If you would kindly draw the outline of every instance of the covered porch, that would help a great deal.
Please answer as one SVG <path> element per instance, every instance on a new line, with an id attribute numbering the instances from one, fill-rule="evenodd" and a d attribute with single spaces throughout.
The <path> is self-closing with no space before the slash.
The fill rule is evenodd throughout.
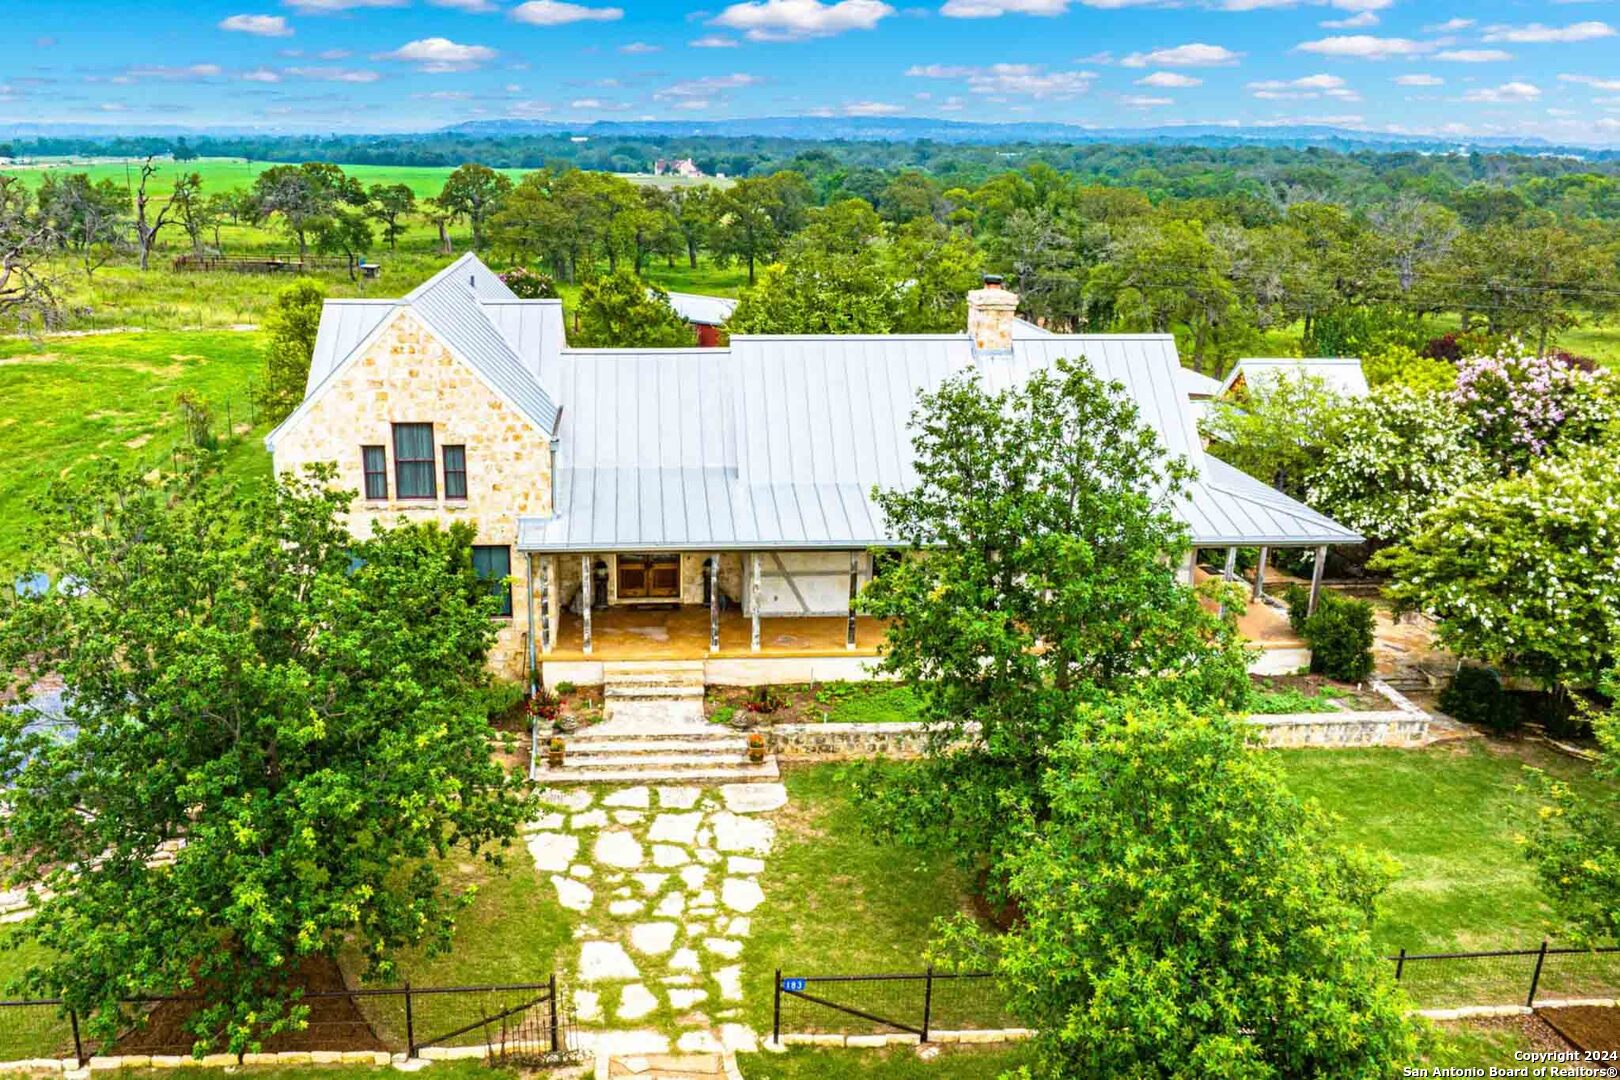
<path id="1" fill-rule="evenodd" d="M 758 621 L 759 645 L 754 647 L 754 618 L 731 606 L 718 614 L 718 627 L 712 627 L 709 609 L 695 604 L 669 607 L 623 606 L 594 610 L 590 619 L 590 648 L 586 649 L 586 618 L 566 609 L 561 615 L 552 649 L 542 658 L 547 661 L 604 660 L 692 660 L 714 658 L 876 655 L 885 633 L 885 621 L 858 615 L 854 621 L 854 645 L 850 646 L 850 623 L 847 616 L 761 616 Z M 711 629 L 717 629 L 718 647 L 711 649 Z"/>

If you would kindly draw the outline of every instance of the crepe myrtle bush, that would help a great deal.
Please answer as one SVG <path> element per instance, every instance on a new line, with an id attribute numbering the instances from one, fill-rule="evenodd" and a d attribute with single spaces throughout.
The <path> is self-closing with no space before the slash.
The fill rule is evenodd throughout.
<path id="1" fill-rule="evenodd" d="M 355 493 L 333 489 L 330 466 L 242 493 L 202 466 L 154 479 L 107 468 L 38 500 L 38 537 L 29 564 L 75 586 L 0 597 L 0 699 L 21 698 L 46 674 L 66 683 L 71 738 L 50 738 L 25 708 L 0 712 L 0 773 L 8 786 L 0 843 L 4 885 L 36 887 L 37 914 L 7 939 L 43 945 L 15 991 L 65 1000 L 98 1038 L 111 1038 L 133 1019 L 119 1001 L 138 995 L 189 993 L 204 999 L 188 1022 L 197 1050 L 249 1051 L 305 1022 L 299 970 L 352 945 L 370 978 L 391 978 L 401 948 L 444 949 L 472 888 L 447 879 L 441 867 L 455 853 L 498 861 L 531 807 L 521 779 L 491 759 L 485 658 L 493 640 L 496 600 L 472 567 L 470 527 L 402 524 L 356 540 L 343 524 Z"/>

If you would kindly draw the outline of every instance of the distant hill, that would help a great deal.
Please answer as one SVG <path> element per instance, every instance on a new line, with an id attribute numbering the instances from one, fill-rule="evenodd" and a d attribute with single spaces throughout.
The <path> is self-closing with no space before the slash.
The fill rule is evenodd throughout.
<path id="1" fill-rule="evenodd" d="M 1337 127 L 1305 125 L 1254 127 L 1210 125 L 1178 125 L 1138 128 L 1095 128 L 1052 122 L 981 123 L 921 117 L 838 117 L 786 116 L 713 120 L 559 122 L 523 119 L 492 119 L 467 122 L 444 128 L 443 132 L 487 137 L 572 134 L 596 138 L 648 136 L 679 137 L 765 137 L 813 141 L 846 140 L 904 142 L 927 141 L 984 145 L 1028 143 L 1156 143 L 1218 146 L 1259 144 L 1342 149 L 1392 149 L 1442 151 L 1477 148 L 1539 154 L 1563 150 L 1575 155 L 1589 153 L 1591 148 L 1557 147 L 1543 139 L 1481 137 L 1464 139 L 1379 133 Z"/>

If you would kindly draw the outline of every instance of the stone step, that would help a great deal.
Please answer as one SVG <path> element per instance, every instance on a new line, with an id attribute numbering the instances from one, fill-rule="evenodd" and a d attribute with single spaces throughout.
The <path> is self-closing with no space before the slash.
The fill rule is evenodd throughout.
<path id="1" fill-rule="evenodd" d="M 604 678 L 610 684 L 649 684 L 702 685 L 704 681 L 704 672 L 700 669 L 688 671 L 684 670 L 662 671 L 637 671 L 617 673 L 605 673 Z"/>
<path id="2" fill-rule="evenodd" d="M 644 784 L 668 781 L 685 783 L 693 781 L 766 782 L 780 780 L 780 771 L 773 755 L 762 764 L 737 763 L 729 764 L 719 763 L 705 767 L 678 769 L 659 767 L 630 768 L 616 767 L 554 770 L 543 766 L 536 771 L 535 780 L 547 784 L 599 783 L 604 784 Z"/>
<path id="3" fill-rule="evenodd" d="M 612 741 L 633 742 L 650 738 L 677 738 L 696 741 L 723 741 L 738 737 L 739 733 L 725 726 L 711 724 L 701 720 L 646 720 L 627 718 L 601 722 L 579 730 L 566 739 L 591 742 Z"/>
<path id="4" fill-rule="evenodd" d="M 606 754 L 634 754 L 676 752 L 705 753 L 745 753 L 747 748 L 746 738 L 708 739 L 666 737 L 625 738 L 583 741 L 569 741 L 566 746 L 567 756 Z"/>
<path id="5" fill-rule="evenodd" d="M 601 753 L 577 756 L 565 753 L 564 768 L 635 767 L 641 766 L 667 768 L 704 767 L 713 764 L 746 763 L 746 752 L 742 751 L 672 750 L 668 751 L 631 754 L 615 753 Z"/>
<path id="6" fill-rule="evenodd" d="M 660 683 L 656 684 L 640 683 L 627 684 L 619 682 L 609 682 L 604 689 L 604 697 L 609 699 L 616 698 L 635 698 L 658 699 L 690 698 L 701 699 L 705 696 L 705 686 L 701 683 L 692 684 Z"/>

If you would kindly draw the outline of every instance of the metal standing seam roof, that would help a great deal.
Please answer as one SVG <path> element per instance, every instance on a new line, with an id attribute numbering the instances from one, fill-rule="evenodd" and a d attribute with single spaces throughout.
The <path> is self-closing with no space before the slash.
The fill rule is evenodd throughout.
<path id="1" fill-rule="evenodd" d="M 537 365 L 529 368 L 497 322 L 506 323 L 522 344 L 525 316 L 502 318 L 505 308 L 525 305 L 478 257 L 468 252 L 399 300 L 328 300 L 323 310 L 303 403 L 264 439 L 271 451 L 281 432 L 301 419 L 321 389 L 397 310 L 407 309 L 423 320 L 441 341 L 468 362 L 503 397 L 547 434 L 555 432 L 560 408 L 546 389 Z M 561 343 L 561 307 L 555 314 L 557 345 Z M 543 332 L 535 337 L 536 347 L 543 350 L 550 344 Z M 536 306 L 540 324 L 546 320 L 547 306 L 542 302 Z"/>
<path id="2" fill-rule="evenodd" d="M 1100 377 L 1122 383 L 1166 448 L 1187 457 L 1201 475 L 1176 510 L 1199 543 L 1352 544 L 1360 537 L 1203 453 L 1177 373 L 1181 368 L 1170 336 L 1089 335 L 1016 341 L 1011 354 L 975 357 L 965 336 L 737 336 L 725 350 L 581 350 L 562 353 L 554 382 L 568 407 L 559 431 L 556 516 L 519 519 L 520 550 L 554 551 L 869 547 L 894 543 L 871 496 L 874 487 L 903 488 L 915 482 L 908 425 L 918 394 L 975 365 L 992 389 L 1013 385 L 1062 357 L 1086 357 Z"/>
<path id="3" fill-rule="evenodd" d="M 732 316 L 738 303 L 738 299 L 704 294 L 671 292 L 666 295 L 673 310 L 686 321 L 695 325 L 721 326 Z"/>
<path id="4" fill-rule="evenodd" d="M 1287 376 L 1312 377 L 1320 380 L 1331 390 L 1346 396 L 1365 396 L 1371 392 L 1363 371 L 1360 358 L 1245 358 L 1238 360 L 1221 384 L 1219 395 L 1226 395 L 1241 377 L 1250 382 Z"/>

